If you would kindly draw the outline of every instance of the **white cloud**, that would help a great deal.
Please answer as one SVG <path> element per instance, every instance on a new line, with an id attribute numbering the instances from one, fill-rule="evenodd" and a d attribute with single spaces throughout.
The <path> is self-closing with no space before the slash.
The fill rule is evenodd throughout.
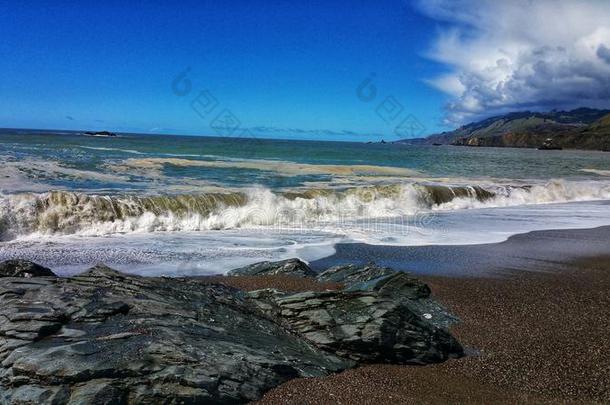
<path id="1" fill-rule="evenodd" d="M 466 0 L 422 0 L 419 9 L 440 22 L 439 34 L 428 56 L 448 66 L 451 73 L 429 80 L 432 85 L 451 96 L 451 100 L 447 106 L 447 120 L 452 123 L 460 123 L 492 114 L 521 109 L 544 110 L 552 108 L 570 108 L 579 106 L 610 107 L 610 1 L 548 0 L 508 0 L 504 1 Z"/>

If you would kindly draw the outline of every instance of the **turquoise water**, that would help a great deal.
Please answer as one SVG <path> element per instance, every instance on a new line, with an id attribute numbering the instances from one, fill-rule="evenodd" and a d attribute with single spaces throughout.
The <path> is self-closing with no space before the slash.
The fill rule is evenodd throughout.
<path id="1" fill-rule="evenodd" d="M 144 274 L 194 274 L 217 273 L 258 261 L 298 257 L 310 261 L 333 254 L 336 243 L 360 242 L 389 245 L 458 244 L 499 242 L 514 234 L 541 229 L 584 228 L 610 224 L 610 153 L 581 151 L 542 151 L 526 149 L 415 146 L 396 144 L 377 144 L 121 134 L 117 137 L 101 138 L 70 132 L 0 130 L 0 259 L 20 257 L 35 260 L 67 275 L 101 261 L 119 269 Z"/>
<path id="2" fill-rule="evenodd" d="M 239 187 L 258 184 L 272 188 L 298 187 L 313 182 L 330 182 L 334 173 L 296 173 L 267 169 L 263 166 L 258 169 L 234 167 L 197 167 L 188 163 L 202 161 L 207 162 L 256 161 L 260 160 L 291 163 L 304 163 L 312 165 L 366 165 L 412 169 L 412 177 L 449 178 L 467 180 L 490 179 L 601 179 L 599 172 L 610 170 L 610 154 L 602 152 L 574 151 L 541 151 L 529 149 L 414 146 L 398 144 L 378 144 L 227 138 L 145 135 L 124 135 L 114 138 L 104 138 L 84 136 L 76 133 L 26 132 L 3 130 L 0 134 L 0 157 L 3 163 L 25 161 L 50 162 L 85 173 L 54 173 L 53 168 L 42 165 L 22 168 L 22 172 L 30 172 L 29 179 L 49 185 L 49 189 L 60 187 L 75 190 L 103 189 L 113 191 L 144 189 L 161 193 L 169 190 L 155 189 L 165 182 L 175 184 L 193 184 L 193 180 L 200 180 L 209 185 Z M 116 167 L 128 159 L 141 160 L 146 158 L 159 159 L 180 159 L 180 165 L 165 162 L 158 177 L 147 176 L 145 163 L 140 166 L 144 173 L 138 171 L 138 161 L 126 171 Z M 113 178 L 87 177 L 86 172 L 109 174 Z"/>

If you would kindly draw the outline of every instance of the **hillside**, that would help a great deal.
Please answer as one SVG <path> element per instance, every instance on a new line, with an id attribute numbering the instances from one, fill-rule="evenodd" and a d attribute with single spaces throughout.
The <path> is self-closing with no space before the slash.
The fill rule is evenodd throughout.
<path id="1" fill-rule="evenodd" d="M 490 118 L 465 125 L 455 130 L 432 135 L 426 138 L 400 141 L 412 144 L 445 144 L 471 146 L 515 147 L 537 148 L 546 143 L 559 148 L 609 150 L 610 146 L 610 110 L 601 110 L 585 108 L 580 108 L 569 111 L 552 111 L 547 113 L 529 112 L 516 112 Z"/>

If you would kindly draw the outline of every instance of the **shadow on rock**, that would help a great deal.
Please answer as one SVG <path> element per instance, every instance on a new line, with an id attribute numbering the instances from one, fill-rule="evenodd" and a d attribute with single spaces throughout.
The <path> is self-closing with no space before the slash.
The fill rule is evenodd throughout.
<path id="1" fill-rule="evenodd" d="M 248 292 L 202 278 L 148 278 L 123 274 L 101 265 L 72 278 L 58 278 L 49 270 L 25 261 L 0 262 L 0 403 L 160 403 L 175 402 L 241 403 L 260 398 L 265 391 L 293 378 L 325 376 L 365 362 L 385 362 L 405 364 L 423 364 L 441 361 L 464 354 L 461 347 L 446 329 L 455 319 L 429 297 L 430 291 L 426 285 L 406 274 L 374 266 L 344 266 L 330 269 L 318 275 L 303 262 L 294 259 L 276 263 L 266 262 L 233 271 L 230 277 L 279 275 L 309 278 L 316 281 L 342 283 L 343 290 L 291 293 L 269 289 Z"/>

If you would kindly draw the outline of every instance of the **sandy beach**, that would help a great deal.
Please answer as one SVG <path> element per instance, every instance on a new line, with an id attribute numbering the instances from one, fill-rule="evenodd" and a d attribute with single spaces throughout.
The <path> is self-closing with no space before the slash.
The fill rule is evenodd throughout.
<path id="1" fill-rule="evenodd" d="M 449 247 L 393 248 L 394 256 L 404 258 L 403 268 L 409 267 L 409 258 L 417 263 L 418 274 L 427 266 L 433 268 L 435 263 L 425 263 L 420 259 L 425 255 L 447 261 L 454 255 L 459 276 L 433 275 L 417 274 L 430 285 L 434 295 L 463 321 L 452 330 L 469 352 L 469 356 L 440 364 L 421 367 L 385 365 L 368 365 L 323 379 L 299 379 L 291 381 L 267 393 L 259 404 L 326 403 L 350 404 L 355 403 L 509 403 L 610 402 L 610 356 L 607 343 L 607 334 L 610 327 L 610 228 L 602 227 L 590 230 L 546 231 L 518 235 L 503 243 L 490 245 Z M 354 246 L 338 248 L 338 254 L 326 260 L 339 262 L 348 258 L 341 254 Z M 380 252 L 389 248 L 368 246 L 369 251 Z M 481 262 L 491 257 L 497 257 L 486 266 Z"/>
<path id="2" fill-rule="evenodd" d="M 24 1 L 0 9 L 0 405 L 177 404 L 343 405 L 362 404 L 610 404 L 610 0 L 517 0 L 253 1 L 122 2 Z"/>

